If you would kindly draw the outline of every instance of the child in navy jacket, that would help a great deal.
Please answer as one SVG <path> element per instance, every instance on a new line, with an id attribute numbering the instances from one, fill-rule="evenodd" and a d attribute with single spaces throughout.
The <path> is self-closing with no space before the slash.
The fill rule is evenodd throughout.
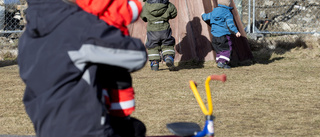
<path id="1" fill-rule="evenodd" d="M 25 31 L 19 39 L 19 49 L 18 62 L 20 75 L 26 86 L 23 101 L 27 113 L 33 123 L 36 135 L 40 137 L 86 137 L 90 136 L 101 137 L 121 137 L 145 136 L 143 135 L 135 135 L 134 127 L 141 127 L 142 122 L 136 122 L 136 119 L 128 120 L 121 118 L 118 120 L 113 116 L 128 116 L 134 109 L 134 102 L 132 84 L 130 73 L 141 69 L 145 64 L 147 60 L 147 55 L 146 50 L 141 40 L 124 35 L 125 29 L 117 28 L 115 24 L 108 24 L 96 16 L 65 0 L 27 0 L 28 6 L 26 18 L 28 23 Z M 124 93 L 130 93 L 124 98 L 120 95 L 108 94 L 121 100 L 114 102 L 109 102 L 110 108 L 105 107 L 106 103 L 103 94 L 106 90 Z M 111 5 L 109 3 L 106 8 Z"/>

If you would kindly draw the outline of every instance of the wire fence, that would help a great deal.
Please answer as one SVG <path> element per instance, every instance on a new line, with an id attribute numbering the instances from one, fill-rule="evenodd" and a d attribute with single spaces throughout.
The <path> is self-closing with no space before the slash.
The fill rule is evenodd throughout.
<path id="1" fill-rule="evenodd" d="M 236 4 L 239 13 L 241 17 L 242 22 L 244 25 L 247 33 L 256 34 L 307 34 L 320 33 L 320 0 L 252 0 L 233 0 Z M 26 23 L 24 19 L 25 13 L 25 9 L 27 8 L 25 0 L 0 0 L 0 46 L 8 45 L 8 42 L 13 44 L 12 40 L 18 39 L 21 34 Z"/>
<path id="2" fill-rule="evenodd" d="M 234 1 L 242 1 L 242 7 L 240 13 L 242 13 L 243 18 L 242 19 L 245 24 L 248 33 L 267 34 L 309 34 L 320 33 L 320 0 L 280 0 L 282 1 L 276 0 L 236 0 Z"/>
<path id="3" fill-rule="evenodd" d="M 9 47 L 16 46 L 17 42 L 23 31 L 24 27 L 26 23 L 23 17 L 25 14 L 25 9 L 27 8 L 25 0 L 0 0 L 0 48 L 5 47 Z"/>
<path id="4" fill-rule="evenodd" d="M 21 33 L 24 27 L 25 23 L 23 16 L 25 12 L 26 7 L 25 2 L 23 2 L 19 0 L 0 0 L 0 32 L 3 33 Z"/>

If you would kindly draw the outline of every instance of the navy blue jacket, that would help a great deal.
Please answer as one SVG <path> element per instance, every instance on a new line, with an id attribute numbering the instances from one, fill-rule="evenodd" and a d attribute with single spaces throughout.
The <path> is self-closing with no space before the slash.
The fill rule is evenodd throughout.
<path id="1" fill-rule="evenodd" d="M 233 7 L 229 7 L 224 5 L 218 4 L 218 7 L 214 8 L 212 12 L 205 14 L 202 15 L 202 19 L 205 21 L 210 21 L 211 27 L 211 31 L 212 35 L 216 37 L 220 37 L 224 35 L 229 35 L 232 33 L 230 32 L 235 33 L 239 32 L 237 28 L 234 23 L 233 19 L 233 15 L 230 11 L 234 8 Z"/>
<path id="2" fill-rule="evenodd" d="M 122 35 L 120 30 L 107 24 L 95 16 L 85 12 L 75 5 L 67 4 L 61 0 L 27 0 L 28 6 L 26 17 L 28 22 L 25 31 L 20 38 L 18 48 L 19 48 L 18 61 L 20 75 L 26 86 L 23 100 L 26 111 L 34 125 L 37 136 L 42 137 L 109 137 L 114 136 L 113 131 L 108 123 L 103 121 L 103 116 L 108 117 L 103 108 L 104 104 L 100 101 L 101 93 L 101 83 L 99 76 L 104 75 L 101 68 L 116 67 L 120 68 L 128 73 L 141 69 L 145 64 L 147 60 L 147 55 L 146 50 L 142 42 L 138 39 Z M 107 79 L 113 77 L 104 77 Z"/>

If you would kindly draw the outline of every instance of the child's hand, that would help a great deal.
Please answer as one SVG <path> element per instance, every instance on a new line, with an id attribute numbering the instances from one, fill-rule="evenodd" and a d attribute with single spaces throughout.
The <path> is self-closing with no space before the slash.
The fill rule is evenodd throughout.
<path id="1" fill-rule="evenodd" d="M 238 31 L 236 34 L 236 37 L 240 37 L 241 35 L 240 31 L 239 33 Z"/>

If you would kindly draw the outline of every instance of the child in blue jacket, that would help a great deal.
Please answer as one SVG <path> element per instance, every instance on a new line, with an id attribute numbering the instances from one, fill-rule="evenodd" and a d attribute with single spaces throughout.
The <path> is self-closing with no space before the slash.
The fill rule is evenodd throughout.
<path id="1" fill-rule="evenodd" d="M 202 19 L 206 22 L 208 22 L 211 26 L 211 32 L 213 36 L 212 43 L 212 45 L 216 53 L 216 57 L 217 67 L 227 69 L 232 68 L 227 64 L 229 63 L 232 50 L 232 42 L 230 36 L 231 34 L 235 34 L 237 38 L 238 37 L 242 36 L 241 35 L 237 28 L 235 24 L 234 25 L 233 15 L 230 11 L 234 8 L 233 7 L 229 7 L 231 2 L 230 0 L 218 0 L 218 7 L 214 8 L 212 12 L 204 14 L 202 14 Z"/>

